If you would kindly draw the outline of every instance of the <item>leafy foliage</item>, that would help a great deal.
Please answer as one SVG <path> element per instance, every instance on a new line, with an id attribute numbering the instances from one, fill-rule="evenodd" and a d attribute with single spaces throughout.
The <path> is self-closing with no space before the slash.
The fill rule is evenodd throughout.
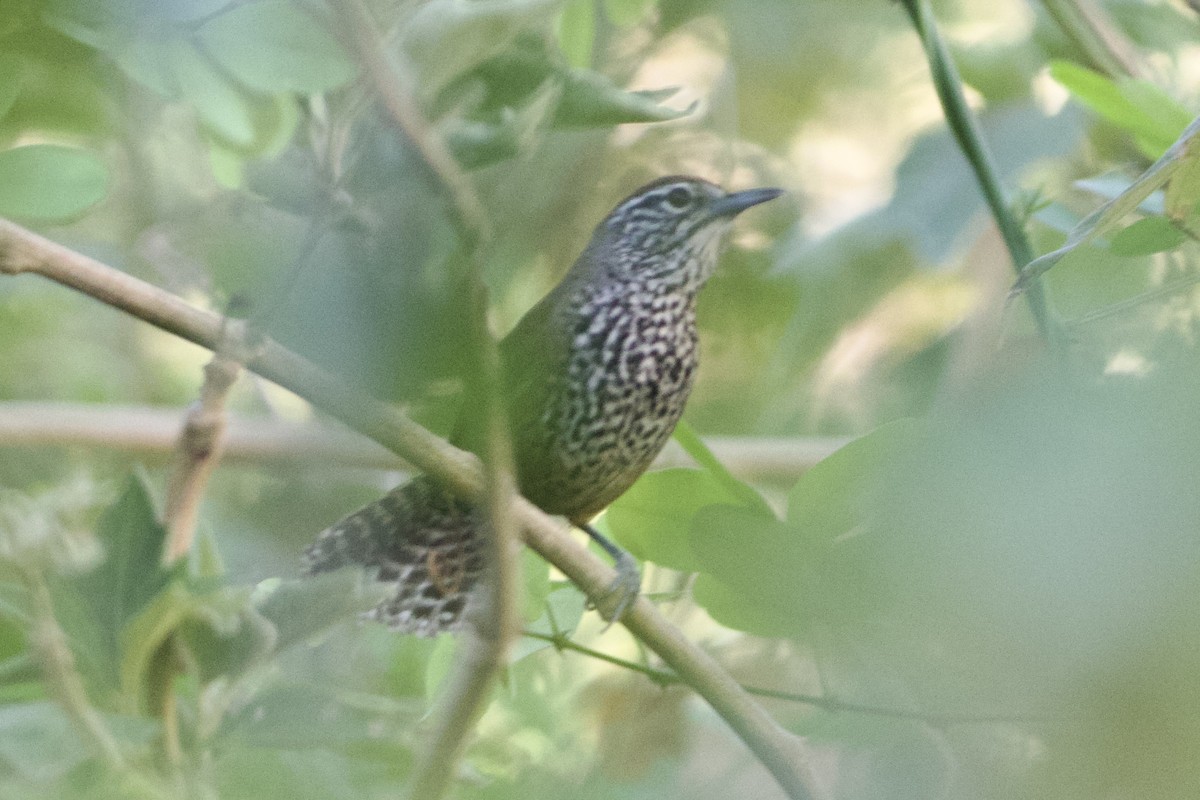
<path id="1" fill-rule="evenodd" d="M 1140 69 L 1135 79 L 1090 62 L 1086 34 L 1025 3 L 957 0 L 936 6 L 1012 207 L 1039 251 L 1018 287 L 1043 274 L 1066 336 L 1061 353 L 1045 354 L 1019 302 L 1006 304 L 1011 257 L 996 245 L 975 176 L 938 117 L 921 52 L 898 4 L 805 0 L 435 0 L 413 3 L 368 2 L 395 72 L 478 196 L 495 234 L 485 264 L 495 326 L 504 331 L 558 278 L 612 202 L 647 178 L 684 171 L 739 185 L 785 185 L 793 195 L 739 222 L 734 245 L 699 301 L 704 367 L 678 439 L 696 465 L 647 474 L 597 522 L 643 561 L 647 594 L 745 684 L 792 697 L 764 701 L 775 718 L 804 737 L 839 798 L 1192 798 L 1199 783 L 1195 529 L 1197 204 L 1195 14 L 1180 3 L 1095 3 Z M 245 309 L 255 328 L 449 432 L 469 351 L 461 243 L 438 180 L 378 102 L 336 4 L 307 0 L 13 0 L 0 15 L 0 214 L 205 304 Z M 298 580 L 297 553 L 325 523 L 383 491 L 384 478 L 309 458 L 278 467 L 222 465 L 204 502 L 202 534 L 190 561 L 165 567 L 153 493 L 164 474 L 117 453 L 11 444 L 0 428 L 0 797 L 375 798 L 400 792 L 424 754 L 423 725 L 460 653 L 453 640 L 410 640 L 355 620 L 385 590 L 349 573 Z M 580 593 L 530 554 L 523 558 L 525 637 L 476 728 L 456 789 L 458 797 L 774 796 L 775 788 L 717 720 L 666 679 L 618 627 L 604 634 Z M 200 355 L 90 302 L 25 277 L 0 279 L 0 399 L 182 408 L 195 397 Z M 799 476 L 752 464 L 743 481 L 697 435 L 850 436 L 850 442 Z M 239 414 L 305 416 L 294 399 L 247 380 L 230 399 Z"/>

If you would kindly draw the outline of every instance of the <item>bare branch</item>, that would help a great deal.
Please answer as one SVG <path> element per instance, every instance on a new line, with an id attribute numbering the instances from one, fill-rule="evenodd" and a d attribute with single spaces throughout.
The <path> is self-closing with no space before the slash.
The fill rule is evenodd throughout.
<path id="1" fill-rule="evenodd" d="M 393 407 L 345 386 L 343 381 L 267 338 L 245 367 L 295 393 L 369 437 L 388 447 L 462 496 L 478 502 L 486 502 L 486 490 L 477 458 L 449 445 Z M 638 598 L 620 621 L 715 709 L 743 740 L 792 798 L 806 800 L 819 796 L 801 740 L 780 727 L 709 655 L 695 646 L 645 598 Z M 194 307 L 175 296 L 39 236 L 7 220 L 0 220 L 0 274 L 35 273 L 75 289 L 210 350 L 220 345 L 221 317 Z M 591 597 L 601 599 L 616 574 L 569 535 L 564 525 L 519 496 L 512 507 L 525 541 Z"/>
<path id="2" fill-rule="evenodd" d="M 24 402 L 0 402 L 0 446 L 79 446 L 104 448 L 150 458 L 170 454 L 178 431 L 178 410 L 148 407 Z M 224 463 L 260 464 L 291 463 L 302 461 L 370 469 L 409 471 L 413 467 L 395 454 L 375 442 L 350 431 L 319 422 L 298 422 L 228 413 L 222 458 Z M 788 484 L 848 441 L 842 437 L 785 437 L 777 438 L 716 436 L 703 439 L 719 461 L 741 480 Z M 671 440 L 652 466 L 656 469 L 696 465 L 677 443 Z"/>

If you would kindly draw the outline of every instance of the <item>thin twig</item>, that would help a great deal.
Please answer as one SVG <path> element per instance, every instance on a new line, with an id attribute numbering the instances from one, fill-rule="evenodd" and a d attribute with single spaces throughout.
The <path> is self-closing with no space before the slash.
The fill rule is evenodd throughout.
<path id="1" fill-rule="evenodd" d="M 399 454 L 461 496 L 477 502 L 486 502 L 484 484 L 478 461 L 470 454 L 456 449 L 391 406 L 366 395 L 266 337 L 245 367 L 285 388 Z M 819 796 L 801 741 L 781 727 L 713 658 L 692 643 L 645 598 L 637 599 L 620 621 L 721 715 L 793 799 L 806 800 Z M 33 233 L 9 221 L 0 219 L 0 274 L 33 273 L 75 289 L 193 343 L 213 350 L 220 343 L 221 317 L 188 304 L 180 298 Z M 594 600 L 602 599 L 616 574 L 589 552 L 569 534 L 564 525 L 519 496 L 512 507 L 526 542 Z"/>
<path id="2" fill-rule="evenodd" d="M 178 410 L 173 408 L 36 402 L 0 402 L 0 446 L 75 446 L 103 448 L 148 459 L 172 454 L 178 432 Z M 310 462 L 324 465 L 410 472 L 413 467 L 382 446 L 351 431 L 321 422 L 295 422 L 272 417 L 245 416 L 232 411 L 227 416 L 222 463 L 259 464 Z M 788 484 L 850 440 L 844 437 L 752 437 L 716 436 L 704 438 L 704 443 L 727 469 L 741 480 Z M 654 469 L 694 466 L 695 462 L 678 442 L 671 441 L 653 464 Z"/>
<path id="3" fill-rule="evenodd" d="M 920 721 L 935 725 L 986 724 L 1020 724 L 1043 723 L 1053 720 L 1026 714 L 963 713 L 959 712 L 925 712 L 850 702 L 831 696 L 781 691 L 742 684 L 742 689 L 750 695 L 810 705 L 833 713 L 842 712 L 897 719 Z M 552 644 L 558 651 L 572 651 L 624 669 L 639 673 L 661 686 L 679 685 L 685 682 L 676 673 L 620 658 L 579 644 L 563 633 L 545 634 L 532 631 L 524 631 L 526 637 Z"/>

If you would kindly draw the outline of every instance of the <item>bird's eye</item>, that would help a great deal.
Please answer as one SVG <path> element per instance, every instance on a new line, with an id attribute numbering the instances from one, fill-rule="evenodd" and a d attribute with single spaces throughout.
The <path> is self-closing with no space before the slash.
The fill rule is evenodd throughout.
<path id="1" fill-rule="evenodd" d="M 684 187 L 680 186 L 672 189 L 666 194 L 665 199 L 666 204 L 672 211 L 682 211 L 690 207 L 693 197 L 691 191 Z"/>

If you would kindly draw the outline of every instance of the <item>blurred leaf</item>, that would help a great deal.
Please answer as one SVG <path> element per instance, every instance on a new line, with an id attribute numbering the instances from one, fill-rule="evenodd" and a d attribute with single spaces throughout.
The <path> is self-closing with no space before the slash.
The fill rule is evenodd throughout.
<path id="1" fill-rule="evenodd" d="M 435 102 L 435 108 L 449 109 L 469 98 L 478 118 L 494 123 L 494 116 L 505 109 L 512 111 L 538 98 L 540 89 L 548 85 L 554 88 L 558 100 L 552 120 L 553 127 L 604 127 L 616 124 L 672 120 L 688 114 L 693 109 L 673 110 L 659 104 L 675 93 L 674 89 L 629 92 L 618 87 L 608 78 L 598 73 L 565 65 L 548 48 L 544 39 L 528 35 L 520 38 L 515 47 L 482 61 L 447 84 Z"/>
<path id="2" fill-rule="evenodd" d="M 461 643 L 458 637 L 446 635 L 437 636 L 434 647 L 427 661 L 425 673 L 425 697 L 427 704 L 431 705 L 447 679 L 456 667 L 456 661 Z"/>
<path id="3" fill-rule="evenodd" d="M 408 20 L 403 30 L 404 47 L 419 72 L 416 83 L 425 94 L 436 95 L 450 82 L 490 58 L 509 50 L 515 39 L 544 25 L 545 20 L 560 7 L 562 0 L 495 0 L 485 3 L 463 3 L 456 0 L 432 0 L 423 4 Z"/>
<path id="4" fill-rule="evenodd" d="M 711 585 L 707 594 L 696 593 L 697 602 L 723 624 L 743 626 L 744 630 L 777 635 L 784 631 L 795 633 L 804 629 L 810 622 L 811 613 L 806 582 L 812 566 L 809 552 L 798 532 L 776 519 L 738 506 L 719 505 L 706 507 L 694 517 L 689 537 L 700 571 L 729 591 L 721 591 Z"/>
<path id="5" fill-rule="evenodd" d="M 1138 221 L 1116 233 L 1111 240 L 1110 249 L 1116 254 L 1124 256 L 1136 256 L 1152 254 L 1175 248 L 1187 239 L 1186 235 L 1169 220 L 1163 217 L 1148 217 Z"/>
<path id="6" fill-rule="evenodd" d="M 223 723 L 220 735 L 236 747 L 263 747 L 302 750 L 325 748 L 341 749 L 359 742 L 383 741 L 400 738 L 412 722 L 399 714 L 400 706 L 391 698 L 379 696 L 354 696 L 335 686 L 276 685 L 259 692 L 253 699 Z"/>
<path id="7" fill-rule="evenodd" d="M 144 477 L 136 472 L 128 480 L 118 500 L 101 516 L 97 528 L 97 535 L 104 550 L 104 560 L 99 566 L 86 574 L 74 578 L 70 584 L 87 605 L 89 615 L 98 625 L 113 646 L 118 642 L 127 623 L 138 615 L 182 570 L 182 563 L 166 570 L 161 565 L 165 529 L 159 524 Z"/>
<path id="8" fill-rule="evenodd" d="M 69 719 L 58 704 L 50 701 L 0 706 L 0 761 L 4 766 L 4 772 L 21 774 L 27 779 L 42 782 L 61 775 L 88 757 L 89 753 L 75 732 Z"/>
<path id="9" fill-rule="evenodd" d="M 1132 184 L 1134 180 L 1122 174 L 1108 174 L 1075 181 L 1074 186 L 1082 190 L 1090 192 L 1109 200 L 1114 199 L 1124 193 Z M 1165 204 L 1164 191 L 1156 190 L 1140 203 L 1136 210 L 1149 215 L 1165 215 Z M 1075 226 L 1072 225 L 1063 232 L 1068 233 Z"/>
<path id="10" fill-rule="evenodd" d="M 912 240 L 923 259 L 933 264 L 941 263 L 961 243 L 965 228 L 979 221 L 985 205 L 975 177 L 949 132 L 939 130 L 918 137 L 896 171 L 896 188 L 887 207 L 860 217 L 828 237 L 837 245 L 840 239 L 853 240 L 855 250 L 896 237 Z M 1050 117 L 1028 103 L 999 106 L 978 116 L 983 135 L 991 147 L 1002 177 L 1015 184 L 1023 170 L 1037 160 L 1069 153 L 1081 133 L 1078 114 L 1069 107 Z M 813 249 L 806 240 L 800 240 L 788 258 L 801 258 L 801 249 Z M 811 258 L 829 260 L 823 252 L 812 253 Z"/>
<path id="11" fill-rule="evenodd" d="M 255 143 L 256 133 L 250 98 L 231 82 L 188 42 L 182 40 L 169 50 L 169 62 L 179 98 L 195 108 L 203 124 L 216 135 L 236 147 L 249 148 Z"/>
<path id="12" fill-rule="evenodd" d="M 559 46 L 570 65 L 582 69 L 590 68 L 592 62 L 592 55 L 595 38 L 595 19 L 596 13 L 595 0 L 566 0 L 559 15 L 557 25 Z"/>
<path id="13" fill-rule="evenodd" d="M 520 612 L 523 620 L 527 622 L 538 619 L 544 612 L 544 607 L 551 590 L 549 563 L 530 548 L 522 547 L 519 565 L 523 581 Z"/>
<path id="14" fill-rule="evenodd" d="M 371 608 L 380 599 L 375 592 L 365 591 L 363 576 L 358 571 L 347 569 L 291 581 L 275 582 L 274 586 L 259 586 L 261 591 L 256 602 L 257 611 L 274 626 L 277 634 L 276 649 L 282 650 L 307 640 L 334 625 L 342 623 Z M 381 585 L 376 587 L 381 593 L 387 590 Z"/>
<path id="15" fill-rule="evenodd" d="M 736 478 L 715 456 L 710 449 L 699 436 L 687 420 L 679 420 L 673 433 L 673 437 L 696 462 L 719 482 L 728 493 L 749 508 L 767 515 L 773 515 L 772 509 L 759 492 L 747 483 Z"/>
<path id="16" fill-rule="evenodd" d="M 677 468 L 650 472 L 644 475 L 609 508 L 606 515 L 609 527 L 619 543 L 641 560 L 647 560 L 684 572 L 694 572 L 701 568 L 693 553 L 688 538 L 693 518 L 702 509 L 713 504 L 736 503 L 741 500 L 709 472 L 693 469 Z"/>
<path id="17" fill-rule="evenodd" d="M 697 106 L 696 102 L 683 109 L 671 109 L 660 104 L 677 92 L 675 88 L 635 91 L 627 91 L 618 87 L 605 76 L 590 71 L 572 70 L 563 76 L 562 98 L 555 121 L 557 125 L 565 127 L 601 127 L 620 124 L 668 121 L 681 118 L 692 113 Z"/>
<path id="18" fill-rule="evenodd" d="M 828 544 L 853 532 L 863 522 L 869 493 L 873 490 L 880 470 L 913 444 L 919 425 L 912 419 L 901 419 L 886 424 L 842 447 L 804 473 L 789 493 L 786 521 L 810 541 Z"/>
<path id="19" fill-rule="evenodd" d="M 0 151 L 0 214 L 21 219 L 50 220 L 65 220 L 77 216 L 105 197 L 109 175 L 104 164 L 92 152 L 55 145 L 37 144 Z"/>
<path id="20" fill-rule="evenodd" d="M 1191 115 L 1179 103 L 1153 84 L 1142 80 L 1125 79 L 1118 82 L 1085 67 L 1067 61 L 1053 61 L 1050 67 L 1050 75 L 1092 110 L 1111 122 L 1132 133 L 1143 151 L 1149 158 L 1158 158 L 1176 140 L 1191 121 Z"/>
<path id="21" fill-rule="evenodd" d="M 247 746 L 224 748 L 218 753 L 213 769 L 216 777 L 218 796 L 224 800 L 259 800 L 281 798 L 292 800 L 363 800 L 363 790 L 356 779 L 360 777 L 350 758 L 329 748 L 313 748 L 296 751 L 276 748 Z M 396 781 L 396 776 L 375 777 L 373 783 L 387 780 Z"/>
<path id="22" fill-rule="evenodd" d="M 214 59 L 234 76 L 251 88 L 265 92 L 289 92 L 318 93 L 338 87 L 354 78 L 355 67 L 336 40 L 319 25 L 310 10 L 288 0 L 261 0 L 227 6 L 228 10 L 212 18 L 199 29 L 197 37 Z"/>
<path id="23" fill-rule="evenodd" d="M 733 588 L 708 573 L 699 573 L 692 586 L 692 595 L 695 602 L 709 614 L 714 620 L 728 628 L 760 636 L 774 638 L 796 635 L 797 619 L 786 611 L 765 613 L 761 604 L 751 601 L 743 595 L 739 588 Z"/>
<path id="24" fill-rule="evenodd" d="M 0 53 L 0 118 L 4 117 L 13 105 L 21 90 L 25 62 L 20 58 L 11 54 Z"/>
<path id="25" fill-rule="evenodd" d="M 644 18 L 652 7 L 656 6 L 657 0 L 604 0 L 604 10 L 610 21 L 619 26 L 629 26 L 635 24 Z"/>

